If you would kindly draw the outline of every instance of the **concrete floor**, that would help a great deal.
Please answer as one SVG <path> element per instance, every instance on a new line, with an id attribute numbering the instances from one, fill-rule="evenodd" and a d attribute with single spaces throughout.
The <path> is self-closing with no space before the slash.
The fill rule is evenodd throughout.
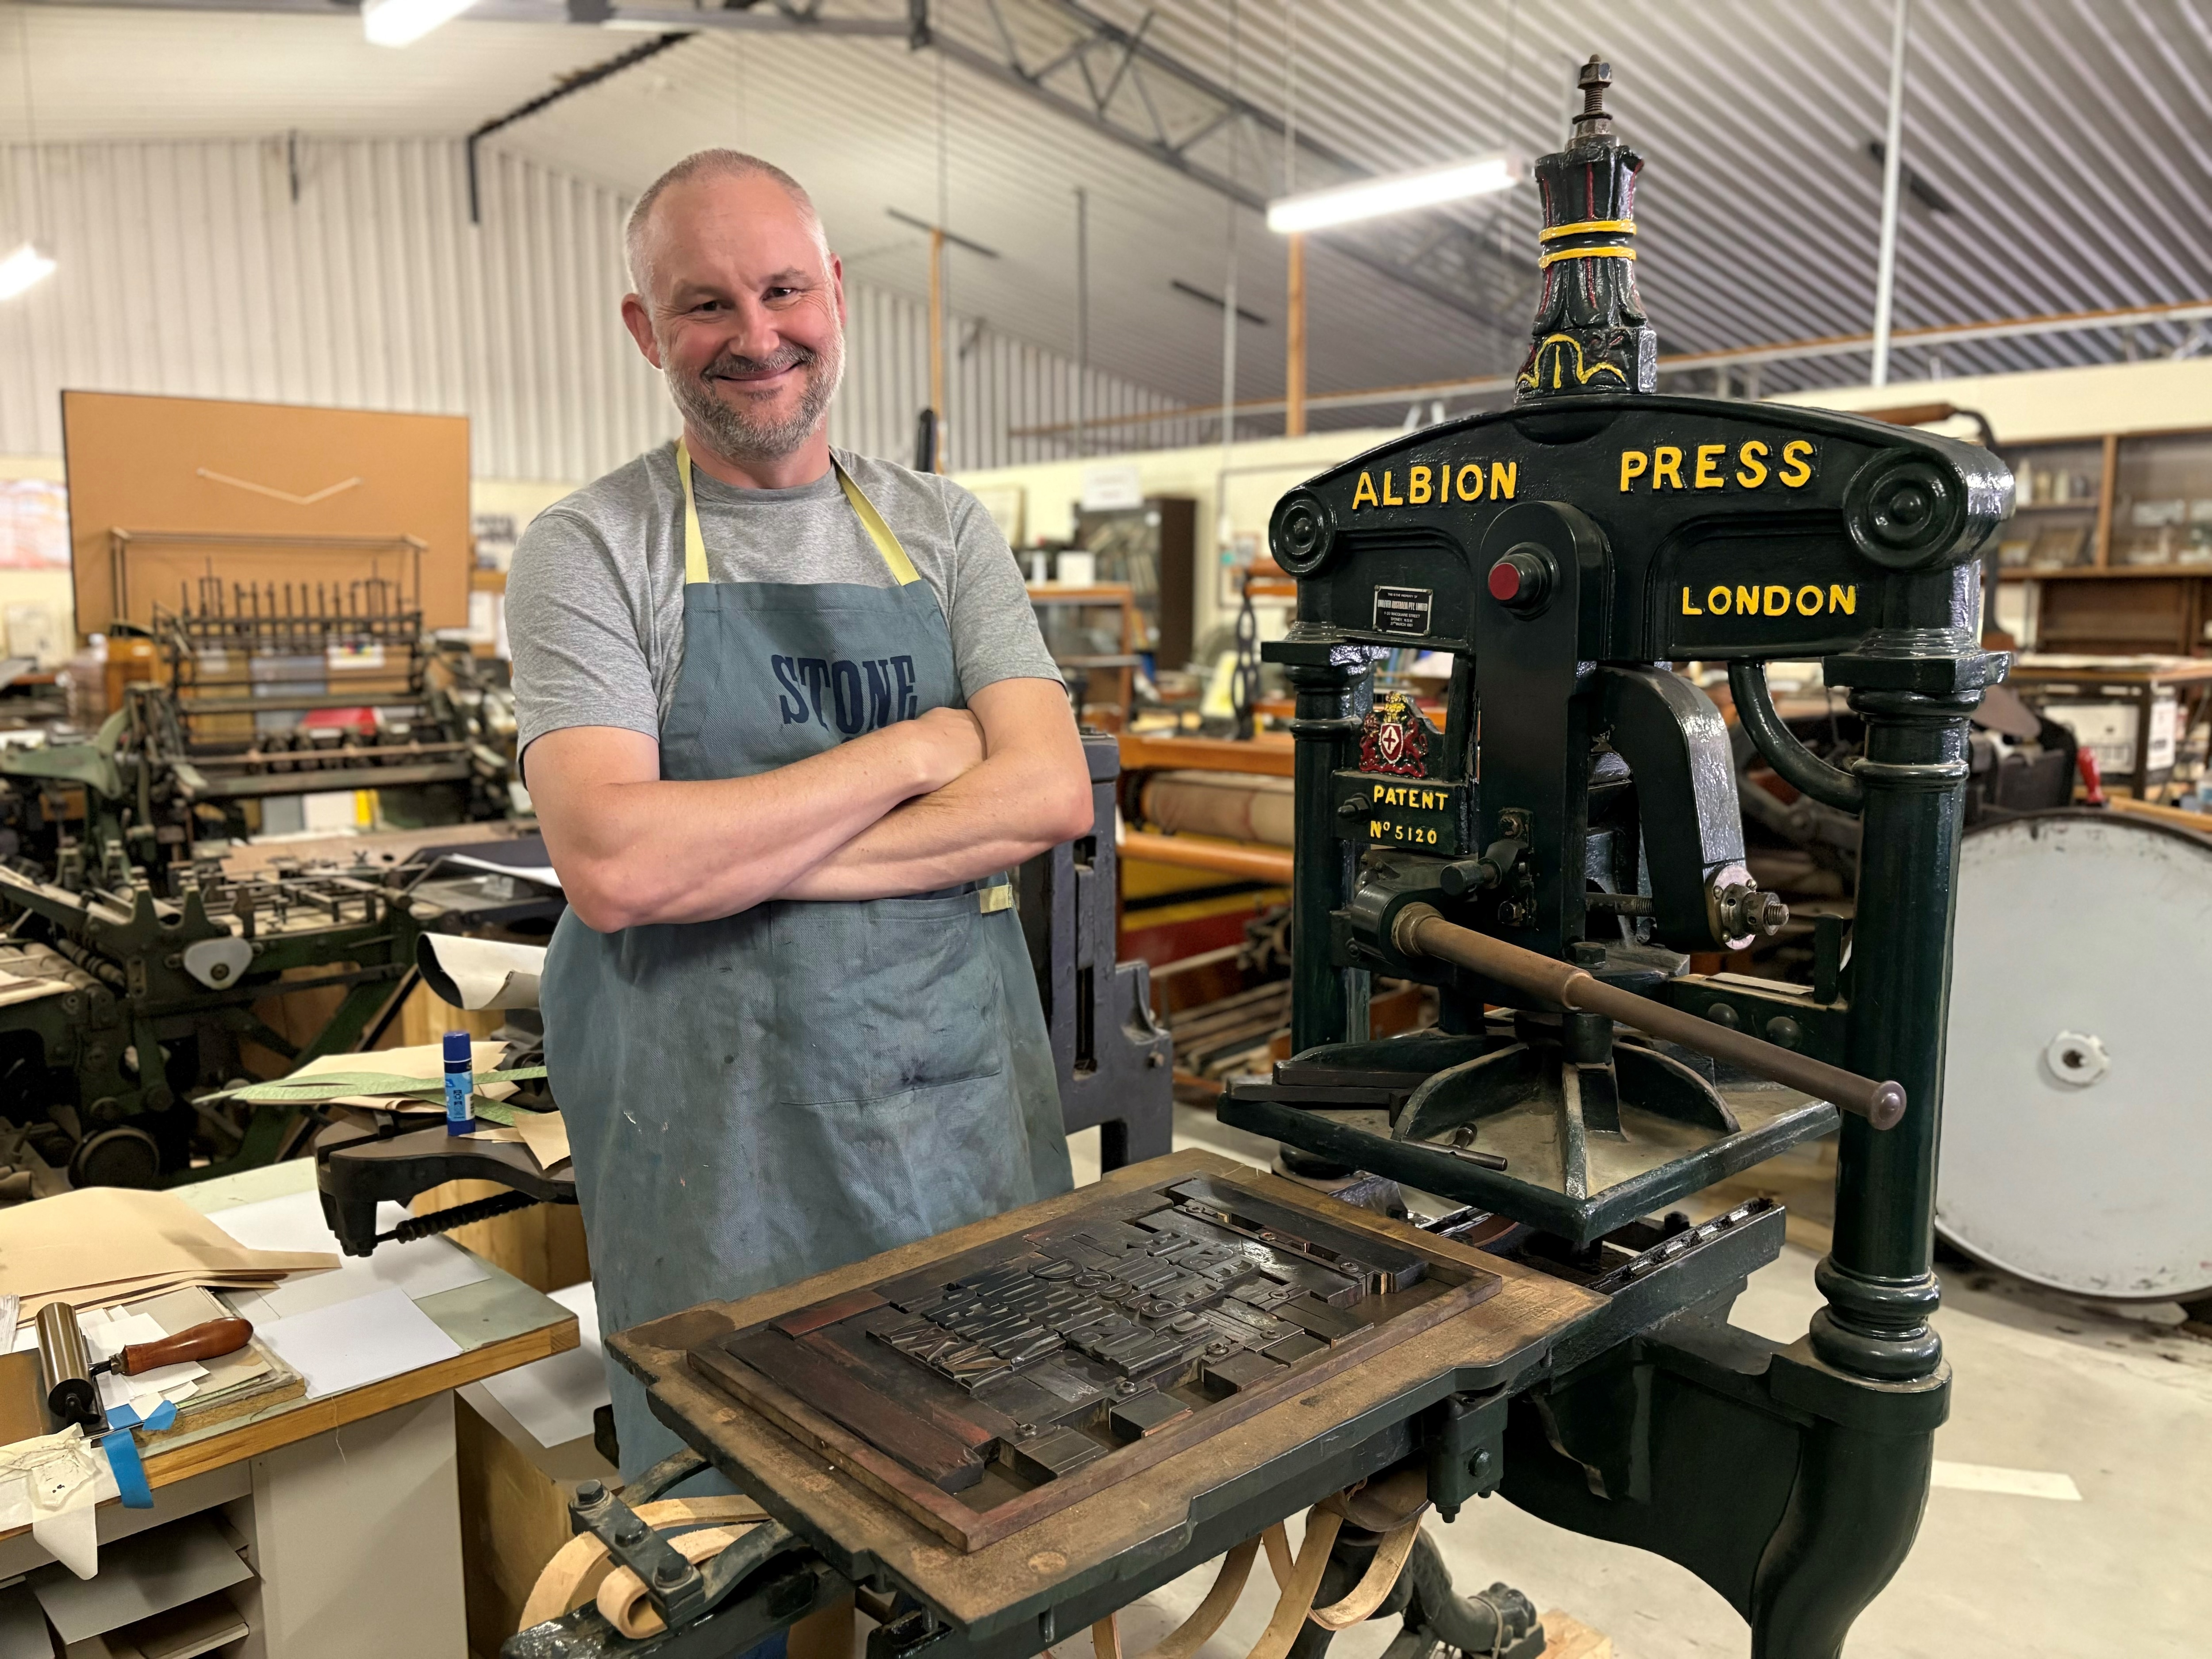
<path id="1" fill-rule="evenodd" d="M 2212 1654 L 2204 1599 L 2212 1552 L 2212 1342 L 2179 1333 L 2172 1305 L 2128 1311 L 2070 1302 L 1990 1272 L 1949 1272 L 1939 1325 L 1956 1377 L 1951 1419 L 1937 1437 L 1937 1482 L 1916 1548 L 1894 1581 L 1859 1620 L 1846 1652 L 1869 1659 L 2180 1659 Z M 1748 1653 L 1747 1628 L 1719 1595 L 1668 1560 L 1559 1530 L 1495 1498 L 1467 1507 L 1454 1525 L 1435 1528 L 1462 1594 L 1501 1579 L 1613 1638 L 1618 1659 L 1696 1659 Z M 1795 1245 L 1752 1279 L 1733 1316 L 1740 1327 L 1776 1340 L 1795 1340 L 1820 1300 L 1812 1283 L 1814 1255 Z M 1168 1587 L 1122 1615 L 1122 1650 L 1139 1654 L 1194 1607 L 1212 1579 L 1210 1568 Z M 1258 1570 L 1235 1614 L 1201 1651 L 1201 1659 L 1238 1659 L 1257 1639 L 1273 1601 L 1272 1580 Z M 1178 1108 L 1177 1146 L 1202 1146 L 1263 1164 L 1273 1149 L 1199 1112 Z M 1393 1619 L 1346 1632 L 1331 1650 L 1344 1659 L 1376 1659 L 1398 1626 Z M 1096 1132 L 1073 1141 L 1079 1182 L 1097 1176 Z M 2004 1486 L 2064 1491 L 2069 1480 L 2079 1498 L 2020 1495 Z M 1087 1638 L 1061 1643 L 1064 1659 L 1090 1659 Z"/>

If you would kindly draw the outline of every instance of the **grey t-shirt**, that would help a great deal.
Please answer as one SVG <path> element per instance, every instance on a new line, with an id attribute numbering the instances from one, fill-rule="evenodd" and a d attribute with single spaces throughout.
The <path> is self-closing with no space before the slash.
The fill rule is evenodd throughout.
<path id="1" fill-rule="evenodd" d="M 672 444 L 652 451 L 548 508 L 530 525 L 514 550 L 505 611 L 513 657 L 520 745 L 564 726 L 608 726 L 658 737 L 678 684 L 684 648 L 684 499 Z M 934 593 L 947 621 L 962 697 L 1004 678 L 1060 678 L 1044 645 L 1015 559 L 994 523 L 971 494 L 945 478 L 839 451 L 836 457 L 874 505 Z M 695 489 L 710 575 L 718 582 L 842 583 L 890 587 L 895 580 L 831 474 L 794 489 L 742 489 L 722 484 L 694 468 Z"/>

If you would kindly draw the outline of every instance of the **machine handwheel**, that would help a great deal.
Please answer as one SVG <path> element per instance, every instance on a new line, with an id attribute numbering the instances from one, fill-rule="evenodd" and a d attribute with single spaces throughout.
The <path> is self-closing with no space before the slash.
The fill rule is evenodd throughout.
<path id="1" fill-rule="evenodd" d="M 161 1151 L 152 1134 L 137 1127 L 124 1126 L 98 1131 L 81 1141 L 70 1159 L 69 1172 L 72 1185 L 78 1188 L 98 1186 L 151 1189 L 160 1184 Z"/>

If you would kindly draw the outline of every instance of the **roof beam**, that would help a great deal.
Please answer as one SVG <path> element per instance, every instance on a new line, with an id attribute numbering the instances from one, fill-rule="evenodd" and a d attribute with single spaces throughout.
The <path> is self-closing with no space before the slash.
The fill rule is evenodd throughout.
<path id="1" fill-rule="evenodd" d="M 1018 91 L 1042 105 L 1257 213 L 1265 213 L 1267 198 L 1190 157 L 1183 149 L 1128 127 L 969 43 L 935 32 L 929 45 L 972 72 Z M 1432 301 L 1480 322 L 1492 330 L 1501 330 L 1498 319 L 1465 295 L 1457 293 L 1342 235 L 1319 234 L 1314 240 Z M 1226 111 L 1213 125 L 1237 118 L 1239 111 Z"/>
<path id="2" fill-rule="evenodd" d="M 2212 319 L 2212 298 L 2171 304 L 2057 313 L 1896 331 L 1890 337 L 1894 346 L 1929 347 L 1996 339 L 2035 337 L 2134 328 L 2148 325 L 2196 323 L 2200 328 Z M 1866 353 L 1873 347 L 1871 332 L 1678 354 L 1659 357 L 1656 368 L 1662 374 L 1784 362 L 1821 360 Z M 1515 377 L 1510 374 L 1307 395 L 1307 409 L 1352 408 L 1499 392 L 1512 389 Z M 1214 403 L 1114 416 L 1091 416 L 1085 424 L 1091 429 L 1219 416 L 1221 404 Z M 1286 407 L 1284 398 L 1240 400 L 1234 407 L 1238 416 L 1282 414 Z M 1073 430 L 1070 422 L 1011 428 L 1012 438 L 1058 436 Z M 2186 341 L 2174 356 L 2192 355 Z"/>

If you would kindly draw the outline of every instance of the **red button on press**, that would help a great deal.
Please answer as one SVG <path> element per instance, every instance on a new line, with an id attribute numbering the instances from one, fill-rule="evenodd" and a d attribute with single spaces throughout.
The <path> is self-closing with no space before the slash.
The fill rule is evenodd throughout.
<path id="1" fill-rule="evenodd" d="M 1553 585 L 1553 569 L 1549 556 L 1539 546 L 1523 543 L 1510 550 L 1491 567 L 1486 578 L 1487 589 L 1492 599 L 1521 617 L 1534 617 L 1544 609 Z"/>

